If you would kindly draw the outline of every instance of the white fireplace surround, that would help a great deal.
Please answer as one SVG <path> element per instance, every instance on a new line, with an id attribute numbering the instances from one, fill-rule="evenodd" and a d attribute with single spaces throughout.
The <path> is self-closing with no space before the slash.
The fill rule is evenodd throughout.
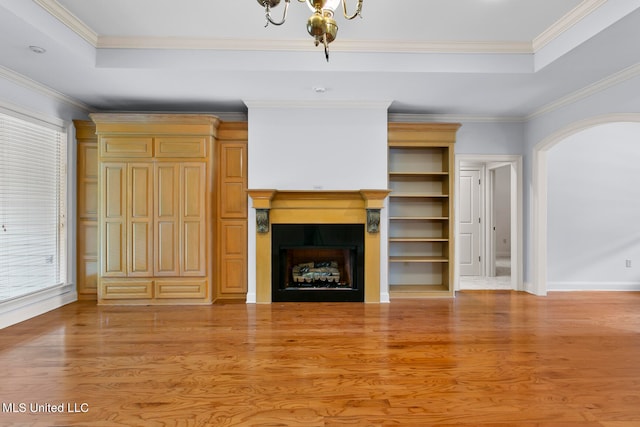
<path id="1" fill-rule="evenodd" d="M 366 188 L 384 189 L 388 187 L 387 164 L 387 127 L 389 102 L 335 102 L 317 101 L 307 102 L 265 102 L 247 101 L 249 122 L 248 147 L 248 188 L 271 188 L 281 190 L 347 191 Z M 256 228 L 255 209 L 250 208 L 248 222 L 248 284 L 247 303 L 256 303 Z M 382 209 L 380 236 L 380 302 L 389 302 L 388 279 L 387 225 L 388 221 L 387 209 Z M 253 206 L 253 200 L 249 199 L 249 207 Z"/>

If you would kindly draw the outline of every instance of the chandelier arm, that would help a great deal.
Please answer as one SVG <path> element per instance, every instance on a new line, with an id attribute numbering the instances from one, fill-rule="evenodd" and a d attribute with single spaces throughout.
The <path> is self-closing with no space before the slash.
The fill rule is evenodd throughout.
<path id="1" fill-rule="evenodd" d="M 342 0 L 344 17 L 348 20 L 351 20 L 358 16 L 362 17 L 361 16 L 361 13 L 364 0 L 358 0 L 356 11 L 353 15 L 349 15 L 347 9 L 347 0 Z"/>
<path id="2" fill-rule="evenodd" d="M 327 62 L 329 62 L 329 50 L 327 38 L 326 32 L 324 35 L 323 33 L 323 41 L 325 56 Z"/>
<path id="3" fill-rule="evenodd" d="M 290 2 L 290 0 L 285 0 L 285 5 L 282 20 L 278 22 L 279 21 L 274 21 L 271 16 L 271 12 L 268 3 L 266 4 L 265 9 L 265 15 L 267 22 L 265 25 L 265 28 L 270 23 L 277 26 L 283 25 L 285 21 L 287 16 L 288 9 Z"/>

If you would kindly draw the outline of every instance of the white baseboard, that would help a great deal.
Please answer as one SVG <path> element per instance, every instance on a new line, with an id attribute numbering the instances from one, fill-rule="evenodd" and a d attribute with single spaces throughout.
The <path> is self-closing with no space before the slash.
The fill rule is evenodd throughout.
<path id="1" fill-rule="evenodd" d="M 546 296 L 546 292 L 542 293 L 530 282 L 524 282 L 523 285 L 523 290 L 528 293 L 539 296 Z"/>
<path id="2" fill-rule="evenodd" d="M 547 287 L 548 291 L 640 291 L 640 282 L 548 282 Z"/>
<path id="3" fill-rule="evenodd" d="M 0 304 L 0 329 L 16 324 L 58 308 L 70 303 L 77 301 L 77 293 L 74 285 L 69 284 L 51 288 L 22 297 L 10 300 Z"/>
<path id="4" fill-rule="evenodd" d="M 256 293 L 254 292 L 249 292 L 247 293 L 246 302 L 248 304 L 255 304 L 257 301 Z"/>

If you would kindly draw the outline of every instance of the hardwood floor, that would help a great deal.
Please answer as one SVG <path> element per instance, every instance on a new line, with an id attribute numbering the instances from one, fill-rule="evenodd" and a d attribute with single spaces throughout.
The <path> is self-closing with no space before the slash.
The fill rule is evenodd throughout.
<path id="1" fill-rule="evenodd" d="M 99 307 L 83 301 L 0 331 L 0 385 L 2 404 L 0 425 L 175 426 L 538 426 L 632 427 L 640 423 L 640 293 L 551 293 L 547 298 L 506 291 L 466 291 L 451 299 L 394 301 L 390 304 L 332 303 L 280 303 L 269 305 L 230 304 L 193 307 Z"/>

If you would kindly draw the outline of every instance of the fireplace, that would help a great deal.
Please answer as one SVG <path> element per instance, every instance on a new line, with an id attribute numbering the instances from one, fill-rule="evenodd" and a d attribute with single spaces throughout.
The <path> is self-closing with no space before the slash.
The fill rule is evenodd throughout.
<path id="1" fill-rule="evenodd" d="M 364 302 L 364 224 L 274 224 L 272 231 L 272 301 Z"/>
<path id="2" fill-rule="evenodd" d="M 353 300 L 368 303 L 379 303 L 381 299 L 381 262 L 380 213 L 389 190 L 383 189 L 337 190 L 318 191 L 314 190 L 292 190 L 252 189 L 248 191 L 255 213 L 255 303 L 270 303 L 274 300 L 274 285 L 279 295 L 291 293 L 301 299 L 305 293 L 330 300 L 332 294 L 342 293 L 341 300 L 347 295 L 356 295 L 361 292 L 365 296 Z M 284 276 L 297 265 L 314 262 L 315 269 L 315 261 L 329 263 L 328 268 L 338 268 L 340 277 L 339 287 L 321 286 L 321 281 L 304 289 L 287 289 L 287 280 L 273 273 L 277 268 L 280 272 L 282 262 L 292 264 L 284 267 Z M 317 233 L 303 230 L 310 224 L 338 227 L 341 231 L 336 235 L 345 236 L 357 233 L 364 242 L 361 246 L 350 238 L 347 242 L 341 238 L 333 240 L 309 238 Z M 273 243 L 273 234 L 283 226 L 294 226 L 292 235 L 298 234 L 297 241 Z M 357 232 L 345 231 L 351 227 L 358 228 Z M 342 278 L 351 277 L 348 286 Z M 332 267 L 333 262 L 344 265 Z M 278 253 L 275 261 L 272 251 Z M 321 251 L 312 256 L 311 251 Z M 247 301 L 252 301 L 249 292 Z M 362 257 L 364 266 L 359 264 Z M 296 276 L 302 275 L 298 269 Z M 251 293 L 251 282 L 248 289 Z M 281 257 L 281 249 L 285 251 Z"/>

